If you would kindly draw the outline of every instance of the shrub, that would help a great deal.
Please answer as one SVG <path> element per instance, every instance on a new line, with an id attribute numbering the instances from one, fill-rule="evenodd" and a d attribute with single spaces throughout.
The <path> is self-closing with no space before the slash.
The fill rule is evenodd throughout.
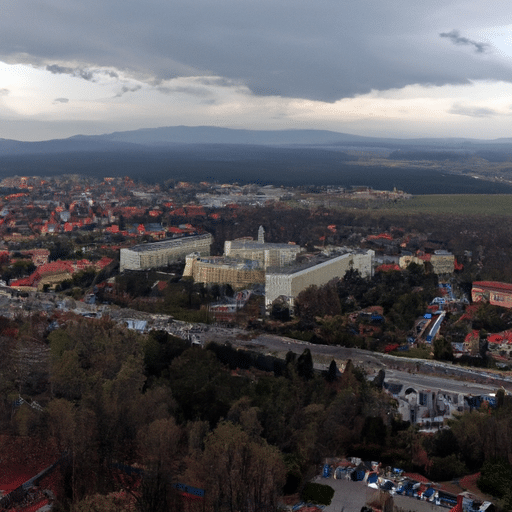
<path id="1" fill-rule="evenodd" d="M 334 491 L 333 488 L 327 485 L 314 483 L 307 483 L 304 488 L 301 497 L 303 501 L 308 502 L 316 503 L 326 505 L 330 505 L 331 502 L 334 495 Z"/>

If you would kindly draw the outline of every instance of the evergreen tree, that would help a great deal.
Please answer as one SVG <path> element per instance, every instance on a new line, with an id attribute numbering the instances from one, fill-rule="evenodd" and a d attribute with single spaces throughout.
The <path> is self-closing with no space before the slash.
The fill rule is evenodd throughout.
<path id="1" fill-rule="evenodd" d="M 336 381 L 337 379 L 337 366 L 335 360 L 332 360 L 329 366 L 329 368 L 326 377 L 327 382 L 331 383 Z"/>
<path id="2" fill-rule="evenodd" d="M 303 353 L 299 357 L 297 363 L 297 371 L 299 376 L 306 380 L 312 379 L 313 375 L 313 362 L 310 350 L 306 348 Z"/>

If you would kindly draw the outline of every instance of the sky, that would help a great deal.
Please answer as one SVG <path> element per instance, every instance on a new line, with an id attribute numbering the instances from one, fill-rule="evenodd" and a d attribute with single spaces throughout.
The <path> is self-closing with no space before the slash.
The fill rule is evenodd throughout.
<path id="1" fill-rule="evenodd" d="M 490 139 L 512 136 L 512 23 L 512 1 L 494 0 L 492 8 L 475 0 L 288 0 L 80 0 L 1 0 L 0 33 L 0 138 L 20 140 L 42 140 L 163 126 L 204 125 L 251 129 L 324 129 L 361 135 L 389 137 L 464 137 Z"/>

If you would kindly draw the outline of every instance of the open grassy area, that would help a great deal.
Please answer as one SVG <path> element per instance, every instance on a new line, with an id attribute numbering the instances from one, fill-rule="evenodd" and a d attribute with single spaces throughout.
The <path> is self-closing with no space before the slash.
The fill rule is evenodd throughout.
<path id="1" fill-rule="evenodd" d="M 501 195 L 489 195 L 467 194 L 465 195 L 418 195 L 409 200 L 401 201 L 385 207 L 391 211 L 402 211 L 405 213 L 436 213 L 486 215 L 512 215 L 512 195 L 505 194 Z"/>

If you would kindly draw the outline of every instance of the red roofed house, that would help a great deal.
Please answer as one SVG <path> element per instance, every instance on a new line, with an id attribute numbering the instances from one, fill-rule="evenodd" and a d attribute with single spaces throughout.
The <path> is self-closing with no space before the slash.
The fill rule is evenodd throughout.
<path id="1" fill-rule="evenodd" d="M 489 335 L 487 338 L 489 351 L 496 356 L 512 356 L 512 331 L 505 331 L 495 334 Z"/>
<path id="2" fill-rule="evenodd" d="M 480 333 L 478 330 L 473 330 L 467 334 L 464 341 L 465 349 L 473 355 L 477 355 L 479 351 Z"/>
<path id="3" fill-rule="evenodd" d="M 27 278 L 17 280 L 10 283 L 11 287 L 20 289 L 27 288 L 37 288 L 38 290 L 42 290 L 45 284 L 54 285 L 70 278 L 74 270 L 73 266 L 71 262 L 58 260 L 53 262 L 42 265 L 39 267 Z"/>
<path id="4" fill-rule="evenodd" d="M 113 225 L 106 228 L 105 229 L 106 232 L 111 233 L 119 233 L 119 227 L 117 224 L 113 224 Z"/>
<path id="5" fill-rule="evenodd" d="M 512 309 L 512 284 L 504 283 L 493 281 L 481 281 L 479 282 L 473 282 L 472 291 L 472 298 L 473 302 L 489 302 L 490 304 Z"/>
<path id="6" fill-rule="evenodd" d="M 172 234 L 183 234 L 187 231 L 186 230 L 176 227 L 171 226 L 171 227 L 168 228 L 168 232 Z"/>
<path id="7" fill-rule="evenodd" d="M 98 270 L 100 270 L 104 268 L 111 263 L 112 263 L 113 259 L 111 258 L 106 257 L 102 257 L 101 259 L 97 261 L 95 265 Z"/>
<path id="8" fill-rule="evenodd" d="M 82 260 L 77 260 L 73 265 L 73 267 L 75 271 L 79 271 L 84 270 L 93 266 L 93 265 L 90 260 L 86 259 L 80 259 Z"/>

